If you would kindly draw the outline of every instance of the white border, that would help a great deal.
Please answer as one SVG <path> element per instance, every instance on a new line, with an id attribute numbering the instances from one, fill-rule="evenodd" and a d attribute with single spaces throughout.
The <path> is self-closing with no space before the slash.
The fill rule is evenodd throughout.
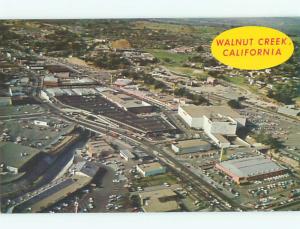
<path id="1" fill-rule="evenodd" d="M 163 18 L 174 17 L 271 17 L 300 16 L 300 0 L 0 0 L 0 18 L 3 19 L 30 19 L 55 18 L 59 19 L 64 18 L 148 18 L 159 17 Z"/>
<path id="2" fill-rule="evenodd" d="M 179 0 L 85 0 L 81 1 L 71 0 L 0 0 L 0 19 L 23 19 L 76 18 L 148 18 L 159 17 L 163 18 L 172 17 L 237 17 L 300 16 L 300 0 L 294 0 Z M 109 229 L 114 228 L 152 229 L 165 228 L 163 229 L 175 228 L 182 229 L 187 228 L 191 229 L 214 228 L 233 228 L 254 229 L 258 228 L 273 229 L 299 228 L 300 212 L 248 212 L 246 213 L 190 213 L 138 214 L 134 213 L 130 214 L 123 213 L 117 214 L 53 214 L 28 214 L 0 215 L 0 228 L 18 229 L 22 228 L 39 229 L 68 228 L 66 229 L 105 228 Z"/>

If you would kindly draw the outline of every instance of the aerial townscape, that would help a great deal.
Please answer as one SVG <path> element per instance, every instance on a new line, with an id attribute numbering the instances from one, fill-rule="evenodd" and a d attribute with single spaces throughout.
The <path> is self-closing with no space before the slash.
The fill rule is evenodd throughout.
<path id="1" fill-rule="evenodd" d="M 0 189 L 1 213 L 77 213 L 100 212 L 173 212 L 284 211 L 300 210 L 300 18 L 279 18 L 171 19 L 120 19 L 42 20 L 0 20 Z M 211 54 L 210 45 L 215 36 L 228 29 L 245 25 L 258 25 L 271 27 L 285 32 L 293 41 L 295 49 L 293 56 L 286 62 L 273 68 L 253 71 L 236 69 L 219 63 Z"/>

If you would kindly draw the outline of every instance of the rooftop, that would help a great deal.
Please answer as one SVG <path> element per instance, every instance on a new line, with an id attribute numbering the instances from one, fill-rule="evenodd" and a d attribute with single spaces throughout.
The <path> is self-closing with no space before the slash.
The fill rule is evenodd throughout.
<path id="1" fill-rule="evenodd" d="M 175 192 L 170 189 L 160 189 L 162 190 L 149 191 L 145 192 L 141 192 L 139 195 L 142 201 L 143 203 L 144 201 L 143 210 L 146 212 L 165 212 L 176 211 L 180 209 L 180 208 L 176 200 L 168 200 L 162 201 L 162 199 L 176 198 L 177 196 Z"/>
<path id="2" fill-rule="evenodd" d="M 221 134 L 213 134 L 219 141 L 221 143 L 231 143 Z"/>
<path id="3" fill-rule="evenodd" d="M 191 116 L 195 118 L 205 116 L 209 118 L 210 117 L 214 115 L 219 114 L 223 116 L 229 116 L 232 118 L 240 118 L 244 117 L 242 116 L 237 112 L 228 106 L 203 106 L 189 105 L 185 105 L 180 107 Z"/>
<path id="4" fill-rule="evenodd" d="M 46 76 L 44 77 L 44 81 L 58 82 L 58 79 L 56 77 L 49 75 L 51 76 Z"/>
<path id="5" fill-rule="evenodd" d="M 143 151 L 137 150 L 136 149 L 133 153 L 137 158 L 141 158 L 150 157 L 150 155 L 149 155 Z"/>
<path id="6" fill-rule="evenodd" d="M 161 163 L 155 162 L 151 163 L 138 165 L 140 169 L 141 169 L 146 172 L 149 171 L 151 171 L 155 169 L 160 169 L 164 167 L 160 164 Z"/>
<path id="7" fill-rule="evenodd" d="M 88 162 L 88 161 L 86 162 L 82 165 L 81 166 L 79 171 L 80 173 L 89 177 L 94 177 L 98 171 L 100 167 L 99 165 L 93 162 Z"/>
<path id="8" fill-rule="evenodd" d="M 62 199 L 81 188 L 88 184 L 91 180 L 92 179 L 88 177 L 78 176 L 74 176 L 71 178 L 69 178 L 58 181 L 51 183 L 51 187 L 44 190 L 30 199 L 26 201 L 16 208 L 19 208 L 24 211 L 26 208 L 30 207 L 32 212 L 37 212 L 53 204 Z"/>
<path id="9" fill-rule="evenodd" d="M 263 157 L 264 156 L 255 156 L 253 157 L 244 158 L 240 159 L 232 160 L 225 161 L 220 163 L 220 165 L 236 175 L 240 177 L 248 177 L 255 176 L 272 172 L 280 171 L 285 169 L 285 168 L 277 164 L 271 160 Z"/>
<path id="10" fill-rule="evenodd" d="M 151 106 L 151 105 L 141 100 L 135 98 L 131 96 L 121 93 L 106 91 L 107 92 L 103 92 L 102 94 L 109 99 L 119 105 L 125 108 L 143 107 L 146 107 Z"/>
<path id="11" fill-rule="evenodd" d="M 120 154 L 121 154 L 127 157 L 132 159 L 135 158 L 135 155 L 130 152 L 130 151 L 126 149 L 124 150 L 120 150 Z"/>

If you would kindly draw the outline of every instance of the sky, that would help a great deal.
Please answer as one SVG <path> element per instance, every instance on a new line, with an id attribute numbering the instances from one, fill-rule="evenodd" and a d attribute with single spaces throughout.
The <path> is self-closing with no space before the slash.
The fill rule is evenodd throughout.
<path id="1" fill-rule="evenodd" d="M 161 17 L 165 18 L 170 17 L 273 17 L 300 16 L 300 0 L 151 0 L 75 0 L 0 0 L 0 19 L 17 18 L 21 19 L 50 18 L 150 18 Z"/>

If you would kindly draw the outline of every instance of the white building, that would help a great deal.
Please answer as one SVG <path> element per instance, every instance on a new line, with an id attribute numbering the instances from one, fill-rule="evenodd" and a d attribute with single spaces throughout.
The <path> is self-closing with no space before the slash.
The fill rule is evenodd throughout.
<path id="1" fill-rule="evenodd" d="M 127 161 L 131 160 L 135 158 L 135 155 L 130 152 L 130 151 L 126 149 L 124 150 L 120 150 L 120 156 L 126 160 Z"/>
<path id="2" fill-rule="evenodd" d="M 38 126 L 48 127 L 48 123 L 44 121 L 34 120 L 34 122 L 33 123 Z"/>
<path id="3" fill-rule="evenodd" d="M 183 106 L 179 106 L 178 110 L 178 114 L 186 123 L 189 127 L 197 129 L 203 129 L 208 136 L 221 147 L 227 147 L 231 145 L 224 136 L 235 136 L 238 128 L 246 125 L 246 118 L 242 116 L 231 108 L 227 106 L 206 106 L 186 105 Z"/>
<path id="4" fill-rule="evenodd" d="M 44 100 L 49 101 L 50 99 L 48 95 L 45 91 L 41 90 L 40 94 L 40 98 Z"/>
<path id="5" fill-rule="evenodd" d="M 153 176 L 166 173 L 166 167 L 162 166 L 161 164 L 157 162 L 153 162 L 153 163 L 137 165 L 136 168 L 139 173 L 144 177 Z"/>

